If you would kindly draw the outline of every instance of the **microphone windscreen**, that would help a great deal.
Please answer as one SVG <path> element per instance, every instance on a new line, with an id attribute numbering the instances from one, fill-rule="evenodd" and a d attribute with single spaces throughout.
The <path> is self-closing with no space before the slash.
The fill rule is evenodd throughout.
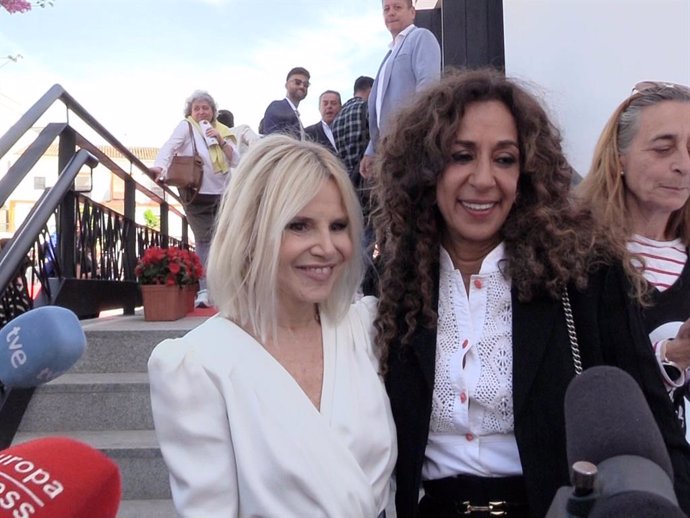
<path id="1" fill-rule="evenodd" d="M 9 387 L 27 388 L 34 387 L 47 382 L 59 376 L 71 368 L 84 353 L 86 346 L 86 339 L 80 323 L 76 315 L 68 309 L 56 306 L 43 306 L 29 311 L 8 322 L 0 331 L 0 382 Z"/>
<path id="2" fill-rule="evenodd" d="M 97 450 L 81 442 L 65 437 L 47 437 L 26 442 L 0 451 L 0 508 L 9 513 L 1 516 L 40 518 L 116 518 L 121 496 L 121 481 L 119 469 L 113 461 Z"/>
<path id="3" fill-rule="evenodd" d="M 571 466 L 578 461 L 587 461 L 597 464 L 607 459 L 622 455 L 631 455 L 645 458 L 660 466 L 673 480 L 673 470 L 669 455 L 658 427 L 639 386 L 631 376 L 619 368 L 608 366 L 597 366 L 588 369 L 572 380 L 566 392 L 564 403 L 568 462 Z"/>
<path id="4" fill-rule="evenodd" d="M 589 515 L 589 518 L 687 518 L 686 514 L 676 505 L 665 498 L 654 493 L 641 491 L 628 491 L 609 496 L 603 497 L 597 500 Z"/>

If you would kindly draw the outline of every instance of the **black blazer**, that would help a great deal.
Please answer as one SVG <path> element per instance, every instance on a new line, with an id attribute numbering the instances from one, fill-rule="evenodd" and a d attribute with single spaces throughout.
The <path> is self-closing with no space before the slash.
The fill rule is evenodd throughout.
<path id="1" fill-rule="evenodd" d="M 274 133 L 283 133 L 300 139 L 300 122 L 298 118 L 287 99 L 282 99 L 270 103 L 265 112 L 263 120 L 263 134 L 266 135 Z"/>
<path id="2" fill-rule="evenodd" d="M 526 303 L 520 302 L 513 290 L 513 381 L 514 429 L 523 470 L 530 508 L 530 517 L 544 516 L 558 488 L 569 483 L 569 469 L 567 464 L 563 402 L 566 388 L 575 374 L 562 303 L 545 297 Z M 646 335 L 640 335 L 629 318 L 630 307 L 616 271 L 602 272 L 593 276 L 590 286 L 586 292 L 569 289 L 582 360 L 584 368 L 605 362 L 625 368 L 639 382 L 652 408 L 674 462 L 676 492 L 687 513 L 690 503 L 690 449 L 674 416 L 672 406 L 664 388 Z M 399 518 L 418 516 L 418 497 L 430 421 L 435 370 L 436 332 L 419 328 L 414 333 L 411 346 L 402 348 L 397 343 L 389 354 L 386 383 L 397 428 L 398 444 L 396 508 Z M 615 290 L 602 296 L 604 287 Z M 437 283 L 434 304 L 438 304 L 438 287 Z M 438 284 L 438 269 L 435 276 Z"/>
<path id="3" fill-rule="evenodd" d="M 309 126 L 305 128 L 305 133 L 309 139 L 322 145 L 328 149 L 331 153 L 338 157 L 339 156 L 337 151 L 330 141 L 326 135 L 320 120 L 319 122 L 313 125 Z"/>

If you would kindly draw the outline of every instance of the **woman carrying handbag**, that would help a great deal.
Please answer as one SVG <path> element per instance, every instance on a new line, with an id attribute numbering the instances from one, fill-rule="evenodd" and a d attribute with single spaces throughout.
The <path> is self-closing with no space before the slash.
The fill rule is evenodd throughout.
<path id="1" fill-rule="evenodd" d="M 229 128 L 216 121 L 217 107 L 211 95 L 204 91 L 196 90 L 186 101 L 184 113 L 185 119 L 178 124 L 171 136 L 162 146 L 150 171 L 157 181 L 166 182 L 167 174 L 175 156 L 199 156 L 203 164 L 203 172 L 198 190 L 180 188 L 180 195 L 185 205 L 185 213 L 194 234 L 196 250 L 205 269 L 216 215 L 221 197 L 230 178 L 229 170 L 239 164 L 239 154 Z M 200 289 L 195 302 L 196 307 L 209 307 L 205 274 L 200 281 Z"/>

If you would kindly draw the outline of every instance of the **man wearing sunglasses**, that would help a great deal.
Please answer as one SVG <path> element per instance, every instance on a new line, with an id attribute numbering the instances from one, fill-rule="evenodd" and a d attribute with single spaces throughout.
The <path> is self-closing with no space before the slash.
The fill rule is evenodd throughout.
<path id="1" fill-rule="evenodd" d="M 287 134 L 299 139 L 304 139 L 304 128 L 299 117 L 298 107 L 300 102 L 307 96 L 309 85 L 310 74 L 305 68 L 299 67 L 295 67 L 289 71 L 286 80 L 286 97 L 282 100 L 277 100 L 270 103 L 265 112 L 263 123 L 263 134 L 280 133 Z"/>

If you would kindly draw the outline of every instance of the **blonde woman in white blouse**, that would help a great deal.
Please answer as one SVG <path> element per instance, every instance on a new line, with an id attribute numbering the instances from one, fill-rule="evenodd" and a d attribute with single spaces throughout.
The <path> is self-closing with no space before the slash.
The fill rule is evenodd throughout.
<path id="1" fill-rule="evenodd" d="M 349 179 L 339 162 L 320 146 L 281 136 L 270 136 L 255 144 L 237 169 L 221 205 L 217 230 L 212 243 L 208 274 L 210 293 L 220 313 L 180 339 L 162 341 L 151 355 L 149 370 L 154 421 L 164 458 L 169 470 L 176 511 L 184 518 L 271 517 L 375 518 L 382 515 L 389 500 L 389 483 L 396 456 L 396 438 L 390 408 L 371 343 L 371 327 L 376 301 L 370 297 L 350 305 L 362 276 L 361 211 Z"/>

